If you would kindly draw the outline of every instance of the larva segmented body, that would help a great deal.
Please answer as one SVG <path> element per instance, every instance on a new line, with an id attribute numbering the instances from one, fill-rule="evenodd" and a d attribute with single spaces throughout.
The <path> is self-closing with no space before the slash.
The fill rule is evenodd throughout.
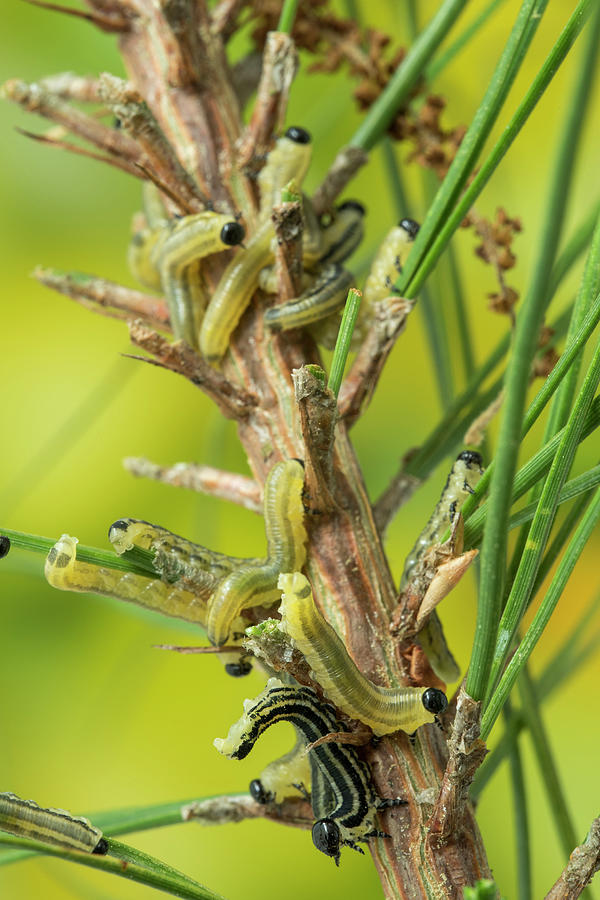
<path id="1" fill-rule="evenodd" d="M 44 808 L 30 800 L 23 800 L 11 792 L 0 793 L 0 829 L 9 833 L 67 849 L 102 855 L 107 853 L 108 845 L 100 829 L 94 826 L 85 817 L 74 817 L 62 809 Z"/>
<path id="2" fill-rule="evenodd" d="M 258 177 L 260 196 L 259 224 L 270 218 L 273 206 L 281 203 L 281 191 L 292 179 L 299 188 L 309 168 L 312 153 L 311 136 L 305 129 L 293 125 L 278 139 Z"/>
<path id="3" fill-rule="evenodd" d="M 308 751 L 312 776 L 312 795 L 311 800 L 316 821 L 313 826 L 313 841 L 318 849 L 330 856 L 339 864 L 340 846 L 347 845 L 357 849 L 356 844 L 378 834 L 374 822 L 378 806 L 387 804 L 379 799 L 373 788 L 368 767 L 359 759 L 355 749 L 347 744 L 333 742 L 323 744 Z M 214 743 L 219 752 L 231 758 L 242 759 L 249 754 L 260 735 L 278 721 L 290 721 L 308 744 L 329 733 L 341 731 L 345 729 L 337 720 L 333 709 L 319 701 L 315 692 L 308 688 L 285 686 L 276 679 L 270 679 L 264 691 L 254 700 L 245 700 L 243 717 L 231 727 L 226 739 L 216 739 Z"/>
<path id="4" fill-rule="evenodd" d="M 78 561 L 76 555 L 77 539 L 65 534 L 49 551 L 45 565 L 45 576 L 50 585 L 61 590 L 99 594 L 133 602 L 145 607 L 204 626 L 206 621 L 206 600 L 191 592 L 175 585 L 170 585 L 161 580 Z"/>
<path id="5" fill-rule="evenodd" d="M 205 590 L 214 589 L 222 578 L 241 565 L 260 561 L 229 556 L 206 548 L 171 532 L 164 528 L 145 521 L 131 518 L 124 518 L 116 521 L 109 528 L 108 536 L 117 554 L 121 555 L 135 546 L 155 553 L 153 564 L 159 574 L 171 582 L 184 578 Z"/>
<path id="6" fill-rule="evenodd" d="M 272 307 L 265 312 L 264 320 L 267 327 L 274 331 L 286 330 L 305 326 L 338 310 L 344 305 L 348 292 L 353 282 L 353 275 L 338 264 L 332 263 L 323 267 L 308 289 L 303 292 L 300 296 L 280 305 Z"/>
<path id="7" fill-rule="evenodd" d="M 160 218 L 159 210 L 154 207 L 149 211 L 149 199 L 145 193 L 145 207 L 148 220 L 153 223 L 151 227 L 135 234 L 129 247 L 128 260 L 131 271 L 142 283 L 155 290 L 163 290 L 168 304 L 173 332 L 176 338 L 185 340 L 192 346 L 197 347 L 199 319 L 206 303 L 200 280 L 198 261 L 204 257 L 242 243 L 245 233 L 243 226 L 228 215 L 208 211 L 175 219 Z"/>
<path id="8" fill-rule="evenodd" d="M 401 730 L 412 733 L 422 725 L 434 722 L 436 715 L 447 707 L 446 697 L 439 689 L 420 687 L 404 687 L 386 688 L 373 684 L 358 669 L 348 654 L 343 642 L 317 609 L 307 579 L 298 572 L 280 575 L 278 584 L 282 592 L 280 628 L 289 636 L 293 644 L 303 655 L 311 668 L 314 678 L 321 686 L 326 697 L 347 715 L 367 724 L 377 736 Z"/>
<path id="9" fill-rule="evenodd" d="M 322 231 L 322 251 L 320 259 L 321 264 L 332 263 L 340 263 L 349 258 L 361 242 L 364 235 L 364 219 L 366 212 L 365 208 L 358 200 L 348 200 L 336 207 L 336 216 L 328 226 Z"/>
<path id="10" fill-rule="evenodd" d="M 281 189 L 293 178 L 299 189 L 309 165 L 311 154 L 310 135 L 304 129 L 293 127 L 278 141 L 258 179 L 261 196 L 261 203 L 257 229 L 248 242 L 245 248 L 227 267 L 207 307 L 200 331 L 199 345 L 202 354 L 209 362 L 216 363 L 223 357 L 229 344 L 229 340 L 258 285 L 261 270 L 273 263 L 275 257 L 273 243 L 275 235 L 270 216 L 273 205 L 280 202 Z"/>
<path id="11" fill-rule="evenodd" d="M 304 471 L 302 463 L 297 460 L 288 460 L 274 465 L 267 476 L 264 492 L 264 513 L 268 552 L 267 558 L 258 564 L 254 560 L 241 566 L 227 576 L 220 584 L 210 600 L 208 609 L 207 634 L 212 644 L 224 645 L 231 630 L 232 623 L 242 610 L 251 606 L 267 605 L 278 599 L 277 579 L 280 572 L 288 568 L 288 562 L 294 560 L 294 568 L 302 568 L 306 557 L 306 533 L 303 522 L 304 512 L 302 501 Z"/>
<path id="12" fill-rule="evenodd" d="M 406 559 L 401 582 L 401 588 L 405 586 L 410 579 L 416 565 L 426 551 L 452 523 L 467 497 L 472 493 L 483 473 L 482 458 L 478 452 L 466 450 L 459 454 L 450 472 L 439 500 L 431 516 Z"/>
<path id="13" fill-rule="evenodd" d="M 425 553 L 439 538 L 445 529 L 450 526 L 467 498 L 473 491 L 483 473 L 481 456 L 478 452 L 466 450 L 459 454 L 449 474 L 440 498 L 431 516 L 412 549 L 406 560 L 401 582 L 401 590 L 408 584 L 418 563 Z M 448 683 L 457 680 L 460 674 L 460 669 L 446 642 L 439 616 L 434 609 L 425 625 L 417 635 L 417 639 L 425 652 L 434 671 L 443 680 Z"/>

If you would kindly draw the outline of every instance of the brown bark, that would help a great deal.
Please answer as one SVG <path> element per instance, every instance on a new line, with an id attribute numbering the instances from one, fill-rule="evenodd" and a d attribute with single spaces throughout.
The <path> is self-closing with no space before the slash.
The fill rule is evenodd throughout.
<path id="1" fill-rule="evenodd" d="M 298 457 L 311 461 L 306 523 L 309 536 L 307 571 L 318 603 L 344 638 L 349 651 L 365 675 L 380 684 L 398 683 L 408 673 L 389 626 L 398 599 L 359 465 L 348 437 L 348 428 L 322 384 L 304 367 L 321 363 L 312 339 L 296 331 L 271 336 L 263 330 L 260 291 L 238 325 L 221 372 L 215 372 L 185 344 L 172 345 L 141 323 L 132 324 L 133 339 L 164 366 L 182 373 L 211 395 L 225 414 L 237 420 L 239 436 L 257 481 L 261 486 L 273 464 L 281 458 Z M 251 225 L 254 215 L 254 187 L 236 165 L 236 144 L 244 134 L 223 46 L 227 20 L 239 9 L 234 1 L 217 7 L 218 29 L 213 28 L 204 0 L 135 0 L 139 13 L 118 40 L 134 90 L 128 87 L 124 99 L 137 103 L 140 96 L 152 115 L 143 121 L 143 153 L 149 154 L 150 131 L 159 138 L 159 151 L 151 158 L 157 175 L 169 183 L 180 164 L 189 173 L 177 186 L 177 194 L 185 208 L 195 208 L 204 193 L 218 210 L 239 208 Z M 448 762 L 445 736 L 433 725 L 419 729 L 413 746 L 402 731 L 364 749 L 380 796 L 406 799 L 409 804 L 382 812 L 380 825 L 390 836 L 369 843 L 387 898 L 463 898 L 463 887 L 491 874 L 471 804 L 460 795 L 461 814 L 445 829 L 443 842 L 426 839 Z M 317 209 L 326 209 L 350 176 L 366 159 L 365 153 L 345 150 L 317 196 Z M 362 372 L 362 384 L 352 381 L 354 397 L 347 400 L 348 418 L 353 422 L 370 393 L 365 379 L 378 370 L 387 348 L 385 340 L 377 345 L 377 362 Z M 216 283 L 228 256 L 219 253 L 203 269 L 208 285 Z M 302 389 L 295 395 L 291 374 L 295 368 L 305 373 Z M 265 135 L 247 132 L 247 146 L 264 146 Z M 274 122 L 283 115 L 279 104 L 275 113 L 267 110 Z M 164 154 L 163 136 L 175 152 Z M 402 310 L 397 331 L 405 319 Z M 170 62 L 165 77 L 164 59 Z M 123 142 L 129 150 L 131 137 Z"/>

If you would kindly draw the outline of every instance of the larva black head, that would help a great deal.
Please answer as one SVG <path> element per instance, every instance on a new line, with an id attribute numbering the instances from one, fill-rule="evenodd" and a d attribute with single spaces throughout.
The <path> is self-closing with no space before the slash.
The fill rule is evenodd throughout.
<path id="1" fill-rule="evenodd" d="M 107 854 L 109 848 L 107 840 L 105 838 L 101 838 L 95 847 L 92 851 L 93 854 L 99 855 L 103 855 Z"/>
<path id="2" fill-rule="evenodd" d="M 252 798 L 258 803 L 263 805 L 268 803 L 270 799 L 270 795 L 264 788 L 261 781 L 258 779 L 253 779 L 249 785 L 249 792 Z"/>
<path id="3" fill-rule="evenodd" d="M 470 469 L 473 465 L 481 469 L 483 462 L 481 454 L 477 451 L 465 450 L 460 453 L 457 458 L 457 461 L 462 460 Z"/>
<path id="4" fill-rule="evenodd" d="M 109 539 L 113 530 L 120 531 L 126 531 L 131 523 L 132 520 L 117 520 L 109 526 L 108 533 Z"/>
<path id="5" fill-rule="evenodd" d="M 340 843 L 341 837 L 338 825 L 332 819 L 320 819 L 315 822 L 312 828 L 312 839 L 315 847 L 323 853 L 334 858 L 337 866 L 339 866 L 340 854 Z"/>
<path id="6" fill-rule="evenodd" d="M 10 549 L 11 545 L 10 539 L 4 535 L 0 535 L 0 558 L 4 558 L 8 553 Z"/>
<path id="7" fill-rule="evenodd" d="M 401 228 L 406 231 L 412 241 L 415 239 L 421 226 L 416 221 L 409 218 L 404 218 L 398 223 Z"/>
<path id="8" fill-rule="evenodd" d="M 252 669 L 251 663 L 246 660 L 239 660 L 238 662 L 232 663 L 227 663 L 225 666 L 225 670 L 227 674 L 233 677 L 242 677 L 248 675 Z"/>
<path id="9" fill-rule="evenodd" d="M 422 702 L 425 709 L 429 712 L 435 715 L 442 713 L 447 709 L 448 703 L 446 696 L 441 690 L 434 688 L 429 688 L 422 694 Z"/>
<path id="10" fill-rule="evenodd" d="M 345 201 L 338 206 L 337 209 L 338 212 L 348 209 L 352 209 L 358 213 L 362 216 L 366 215 L 366 209 L 363 204 L 356 200 L 351 199 Z"/>
<path id="11" fill-rule="evenodd" d="M 306 130 L 297 126 L 292 126 L 285 131 L 285 136 L 296 143 L 301 144 L 309 144 L 311 141 L 311 134 Z"/>
<path id="12" fill-rule="evenodd" d="M 220 234 L 220 238 L 223 243 L 228 246 L 235 246 L 240 244 L 244 240 L 245 234 L 245 229 L 239 222 L 232 221 L 225 224 L 221 230 Z"/>

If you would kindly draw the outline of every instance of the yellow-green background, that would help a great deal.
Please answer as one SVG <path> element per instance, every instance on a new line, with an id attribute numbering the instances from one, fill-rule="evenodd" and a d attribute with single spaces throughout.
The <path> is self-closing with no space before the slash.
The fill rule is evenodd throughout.
<path id="1" fill-rule="evenodd" d="M 68 531 L 86 544 L 107 547 L 106 527 L 121 515 L 148 519 L 220 550 L 241 555 L 260 555 L 264 540 L 260 521 L 248 512 L 206 497 L 131 478 L 120 465 L 123 455 L 145 455 L 164 464 L 187 459 L 247 472 L 247 464 L 230 423 L 223 423 L 200 392 L 177 376 L 119 357 L 129 349 L 125 325 L 92 314 L 32 281 L 28 275 L 36 264 L 87 271 L 132 284 L 124 261 L 131 215 L 138 206 L 140 184 L 108 167 L 36 145 L 15 133 L 13 125 L 40 131 L 43 124 L 4 102 L 0 143 L 2 287 L 0 525 L 53 537 Z M 211 745 L 241 713 L 241 699 L 262 689 L 258 674 L 241 682 L 225 677 L 216 659 L 175 656 L 152 648 L 155 643 L 195 642 L 191 627 L 104 598 L 56 592 L 42 581 L 43 558 L 15 551 L 0 566 L 0 789 L 79 812 L 148 804 L 243 789 L 269 759 L 286 749 L 291 736 L 283 729 L 267 734 L 248 760 L 238 764 L 221 758 Z M 220 828 L 181 826 L 131 836 L 131 843 L 162 858 L 232 899 L 378 896 L 381 892 L 369 859 L 344 851 L 340 870 L 313 849 L 309 835 L 258 822 Z M 399 457 L 428 433 L 440 409 L 428 364 L 420 312 L 416 312 L 388 367 L 378 394 L 353 436 L 370 492 L 376 497 L 397 467 Z M 489 215 L 499 203 L 523 219 L 524 231 L 515 244 L 519 264 L 507 277 L 521 292 L 526 288 L 544 208 L 546 184 L 559 124 L 580 53 L 578 47 L 478 204 Z M 2 0 L 1 79 L 17 76 L 30 80 L 59 71 L 122 73 L 113 38 L 82 23 L 9 0 Z M 580 837 L 598 811 L 597 720 L 594 698 L 600 670 L 595 660 L 550 701 L 545 715 Z M 348 138 L 358 122 L 344 77 L 306 76 L 303 70 L 294 89 L 288 122 L 306 125 L 315 135 L 315 157 L 307 186 L 316 186 L 339 144 Z M 7 900 L 147 897 L 151 890 L 50 859 L 0 869 L 0 895 Z M 467 121 L 484 89 L 518 4 L 510 0 L 460 61 L 447 69 L 435 88 L 448 98 L 446 125 Z M 508 899 L 515 893 L 511 803 L 504 767 L 480 803 L 479 817 L 497 880 Z M 486 309 L 486 294 L 496 288 L 492 272 L 473 257 L 474 235 L 461 231 L 456 241 L 480 359 L 507 326 Z M 536 897 L 543 896 L 564 862 L 526 741 L 526 782 L 531 805 Z M 597 555 L 589 548 L 533 661 L 538 670 L 597 587 Z M 378 152 L 348 193 L 369 203 L 367 248 L 380 239 L 395 217 Z M 436 499 L 445 475 L 442 467 L 390 527 L 387 545 L 395 573 Z M 585 128 L 566 231 L 597 197 L 598 119 Z M 450 641 L 463 667 L 467 663 L 476 607 L 472 581 L 447 600 L 443 614 Z M 531 79 L 574 3 L 551 4 L 508 106 Z M 367 5 L 371 24 L 404 39 L 402 5 L 373 0 Z M 406 166 L 414 218 L 423 217 L 419 172 Z M 418 3 L 423 23 L 439 4 Z M 560 293 L 559 306 L 573 296 L 575 278 Z M 578 466 L 595 461 L 591 440 Z M 471 3 L 468 18 L 484 7 L 482 2 Z"/>

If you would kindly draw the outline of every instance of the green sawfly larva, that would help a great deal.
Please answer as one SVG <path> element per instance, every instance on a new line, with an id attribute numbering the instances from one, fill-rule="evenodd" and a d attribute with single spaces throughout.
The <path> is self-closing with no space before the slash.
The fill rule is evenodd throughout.
<path id="1" fill-rule="evenodd" d="M 312 778 L 310 760 L 307 751 L 307 743 L 300 731 L 296 728 L 296 742 L 290 751 L 267 765 L 260 775 L 260 779 L 253 779 L 249 788 L 251 795 L 258 802 L 264 804 L 270 802 L 280 803 L 287 797 L 296 795 L 299 784 L 310 793 Z"/>
<path id="2" fill-rule="evenodd" d="M 473 492 L 483 473 L 481 454 L 476 451 L 465 450 L 459 454 L 449 474 L 439 500 L 431 516 L 405 561 L 401 584 L 401 589 L 408 583 L 416 565 L 427 549 L 433 545 L 446 529 L 451 526 L 454 519 L 469 495 Z"/>
<path id="3" fill-rule="evenodd" d="M 0 829 L 11 834 L 24 837 L 70 850 L 75 850 L 104 856 L 108 851 L 108 845 L 101 830 L 94 826 L 85 817 L 76 817 L 61 809 L 45 808 L 41 807 L 31 800 L 24 800 L 9 792 L 0 793 Z"/>
<path id="4" fill-rule="evenodd" d="M 277 142 L 269 154 L 265 165 L 258 175 L 258 181 L 260 196 L 260 207 L 258 221 L 262 223 L 270 218 L 273 206 L 281 203 L 281 190 L 292 180 L 300 187 L 309 167 L 312 153 L 311 134 L 301 127 L 291 126 Z"/>
<path id="5" fill-rule="evenodd" d="M 337 207 L 336 218 L 322 230 L 312 212 L 311 216 L 306 215 L 307 210 L 313 210 L 308 198 L 303 197 L 305 216 L 305 230 L 303 236 L 303 269 L 313 270 L 317 264 L 320 270 L 327 265 L 342 262 L 352 254 L 363 238 L 363 221 L 365 213 L 365 207 L 356 200 L 349 200 Z M 259 278 L 259 285 L 264 292 L 276 294 L 278 290 L 277 276 L 273 266 L 261 271 Z M 312 288 L 312 276 L 305 271 L 303 278 L 303 289 Z M 318 227 L 318 235 L 313 233 L 314 227 Z"/>
<path id="6" fill-rule="evenodd" d="M 297 570 L 303 567 L 306 557 L 305 543 L 307 537 L 303 522 L 304 514 L 302 495 L 304 480 L 304 468 L 300 461 L 294 459 L 276 463 L 271 469 L 266 480 L 264 490 L 264 515 L 268 554 L 265 560 L 251 560 L 238 567 L 222 580 L 208 603 L 207 634 L 209 639 L 216 647 L 225 644 L 232 629 L 233 623 L 243 609 L 273 603 L 279 596 L 277 581 L 280 572 L 286 569 L 288 562 L 293 560 Z"/>
<path id="7" fill-rule="evenodd" d="M 332 742 L 313 747 L 308 753 L 311 768 L 312 790 L 311 800 L 315 821 L 312 828 L 313 843 L 320 851 L 333 858 L 338 866 L 341 846 L 348 846 L 361 852 L 357 842 L 366 842 L 370 837 L 386 835 L 375 828 L 375 817 L 378 809 L 406 802 L 399 800 L 383 800 L 375 793 L 367 765 L 359 759 L 355 749 L 351 745 Z M 315 692 L 309 688 L 284 685 L 275 678 L 269 680 L 265 689 L 256 699 L 244 701 L 244 714 L 230 729 L 226 738 L 213 741 L 217 750 L 230 758 L 243 759 L 249 754 L 260 735 L 272 725 L 281 721 L 290 722 L 301 735 L 306 744 L 311 744 L 327 734 L 344 730 L 344 726 L 337 721 L 334 710 L 319 700 Z M 254 797 L 264 802 L 270 800 L 261 779 L 251 783 L 251 791 Z"/>
<path id="8" fill-rule="evenodd" d="M 281 190 L 292 178 L 299 188 L 309 166 L 312 149 L 309 134 L 304 129 L 293 127 L 277 143 L 258 178 L 261 197 L 261 204 L 257 228 L 242 251 L 228 265 L 207 307 L 200 330 L 199 344 L 202 355 L 210 362 L 217 363 L 226 353 L 230 338 L 258 285 L 261 270 L 272 264 L 275 258 L 274 247 L 275 234 L 270 215 L 274 203 L 279 203 Z"/>
<path id="9" fill-rule="evenodd" d="M 322 236 L 322 251 L 320 259 L 321 264 L 342 262 L 351 256 L 362 240 L 364 235 L 364 219 L 366 212 L 365 207 L 357 200 L 348 200 L 337 206 L 335 217 L 328 226 L 323 229 Z"/>
<path id="10" fill-rule="evenodd" d="M 201 353 L 209 362 L 216 363 L 224 356 L 229 344 L 229 340 L 258 285 L 260 271 L 271 264 L 275 258 L 273 249 L 274 229 L 269 218 L 256 231 L 241 252 L 237 254 L 227 267 L 207 307 L 201 326 L 199 343 Z"/>
<path id="11" fill-rule="evenodd" d="M 370 307 L 376 302 L 395 292 L 394 284 L 402 270 L 420 226 L 412 219 L 404 218 L 387 234 L 379 248 L 372 264 L 364 286 L 363 295 L 365 307 Z"/>
<path id="12" fill-rule="evenodd" d="M 140 282 L 153 289 L 164 291 L 168 305 L 173 332 L 176 339 L 183 339 L 193 347 L 197 347 L 199 318 L 206 304 L 200 281 L 197 263 L 202 258 L 240 244 L 246 235 L 243 226 L 229 215 L 206 211 L 198 214 L 157 221 L 157 212 L 146 214 L 154 225 L 135 234 L 129 247 L 128 260 L 131 271 Z"/>
<path id="13" fill-rule="evenodd" d="M 448 476 L 444 489 L 432 515 L 417 540 L 406 560 L 401 582 L 401 589 L 405 588 L 412 576 L 418 563 L 426 552 L 452 523 L 467 498 L 473 491 L 483 473 L 482 458 L 478 452 L 466 450 L 459 454 Z M 447 683 L 456 681 L 460 675 L 460 669 L 446 641 L 438 614 L 434 609 L 426 623 L 416 636 L 436 674 Z"/>
<path id="14" fill-rule="evenodd" d="M 343 307 L 349 290 L 353 283 L 353 275 L 336 263 L 330 263 L 322 268 L 309 288 L 298 297 L 290 300 L 286 303 L 269 308 L 264 315 L 265 324 L 273 331 L 285 330 L 302 327 L 327 316 Z"/>
<path id="15" fill-rule="evenodd" d="M 413 219 L 404 218 L 386 235 L 373 261 L 363 289 L 363 295 L 351 344 L 352 351 L 358 349 L 372 323 L 374 304 L 395 293 L 394 283 L 401 271 L 420 226 Z M 311 331 L 318 342 L 330 350 L 334 348 L 340 324 L 340 314 L 336 313 L 312 325 Z"/>
<path id="16" fill-rule="evenodd" d="M 401 730 L 411 734 L 421 726 L 435 721 L 437 715 L 447 709 L 446 695 L 438 689 L 423 687 L 401 687 L 387 688 L 373 684 L 358 669 L 348 653 L 342 640 L 317 609 L 307 579 L 298 572 L 280 575 L 278 584 L 282 592 L 280 629 L 288 635 L 292 643 L 304 656 L 316 681 L 320 684 L 326 697 L 347 715 L 368 725 L 377 736 Z"/>
<path id="17" fill-rule="evenodd" d="M 77 539 L 65 534 L 50 550 L 45 563 L 45 576 L 50 585 L 61 590 L 99 594 L 136 603 L 142 606 L 204 626 L 206 621 L 206 601 L 194 593 L 175 585 L 171 585 L 158 578 L 153 578 L 79 561 L 76 554 Z"/>
<path id="18" fill-rule="evenodd" d="M 117 554 L 121 555 L 134 547 L 152 551 L 154 555 L 153 564 L 157 572 L 169 582 L 174 582 L 184 578 L 193 584 L 197 584 L 202 590 L 212 592 L 222 578 L 241 565 L 259 561 L 229 556 L 206 548 L 171 532 L 164 528 L 145 521 L 131 518 L 124 518 L 116 521 L 109 528 L 108 537 Z"/>

